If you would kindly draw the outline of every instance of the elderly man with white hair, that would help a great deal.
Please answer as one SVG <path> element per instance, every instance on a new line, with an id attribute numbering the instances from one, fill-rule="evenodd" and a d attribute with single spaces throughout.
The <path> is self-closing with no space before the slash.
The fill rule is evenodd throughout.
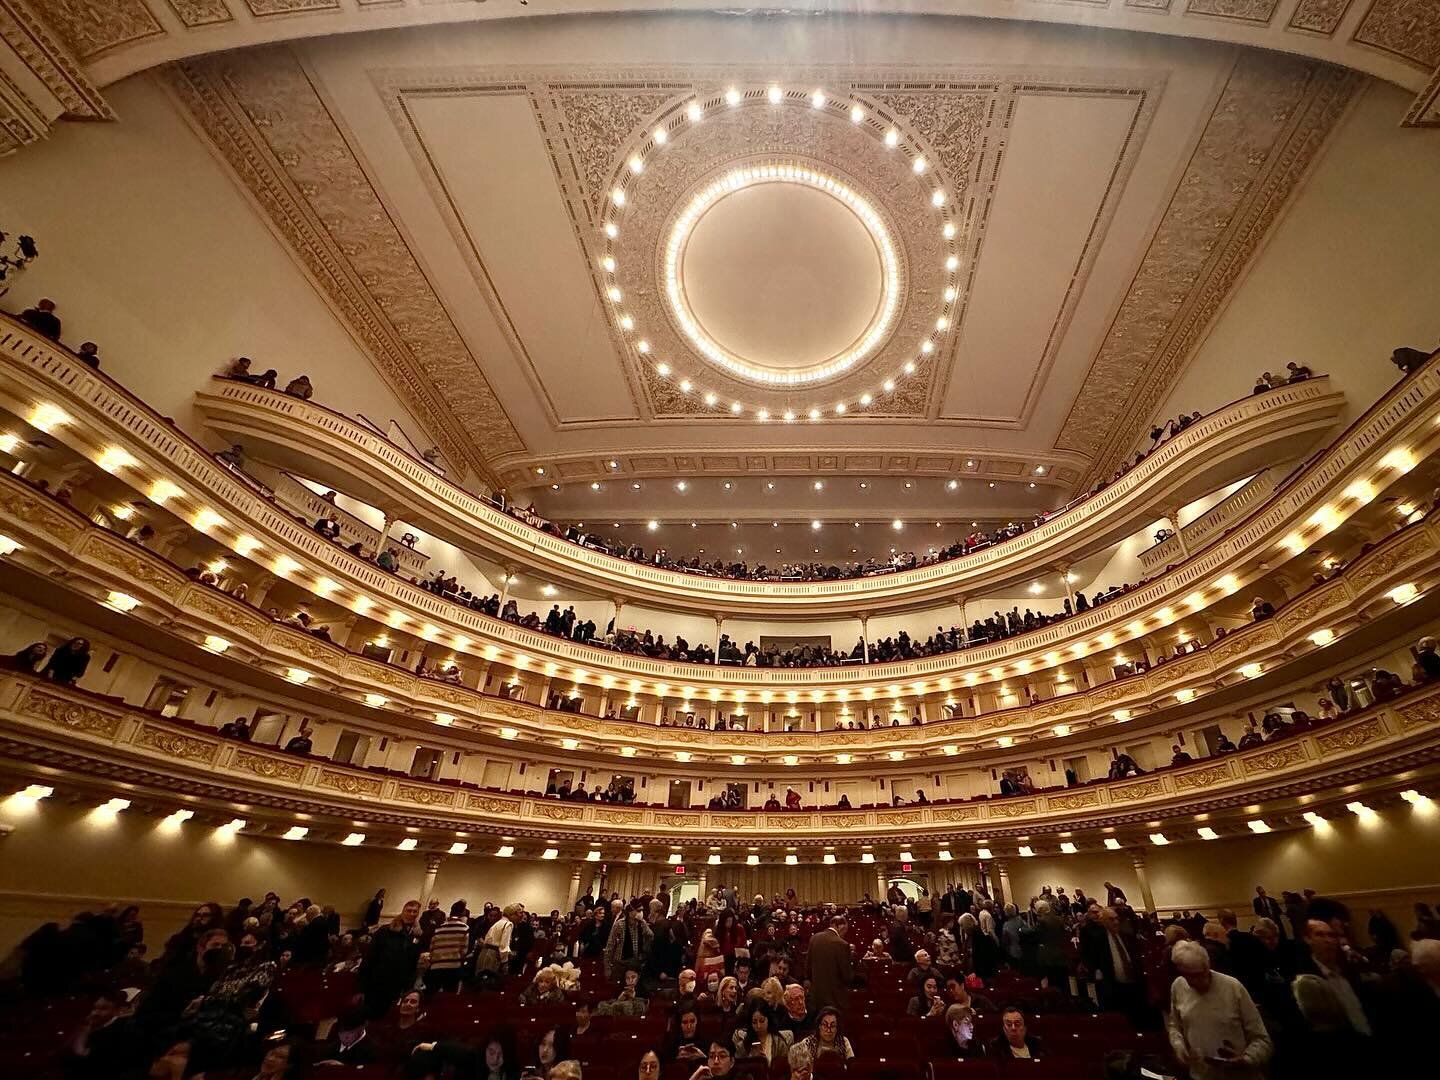
<path id="1" fill-rule="evenodd" d="M 1193 1080 L 1259 1080 L 1267 1075 L 1266 1066 L 1273 1054 L 1273 1044 L 1252 998 L 1240 982 L 1233 977 L 1211 970 L 1209 955 L 1203 945 L 1187 940 L 1175 943 L 1170 955 L 1179 975 L 1171 986 L 1171 1007 L 1167 1026 L 1172 1049 L 1178 1061 L 1189 1069 Z"/>

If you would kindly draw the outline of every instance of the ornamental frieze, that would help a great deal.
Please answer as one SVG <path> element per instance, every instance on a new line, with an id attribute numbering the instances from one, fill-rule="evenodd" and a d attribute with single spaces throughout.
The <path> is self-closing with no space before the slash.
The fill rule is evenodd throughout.
<path id="1" fill-rule="evenodd" d="M 1432 697 L 1415 703 L 1398 707 L 1401 731 L 1407 731 L 1413 727 L 1440 722 L 1440 698 Z"/>
<path id="2" fill-rule="evenodd" d="M 20 705 L 20 710 L 23 715 L 39 718 L 69 729 L 106 738 L 114 738 L 120 730 L 123 718 L 119 715 L 107 713 L 46 692 L 32 687 Z"/>
<path id="3" fill-rule="evenodd" d="M 115 570 L 128 580 L 141 583 L 172 602 L 188 584 L 188 580 L 166 567 L 159 566 L 150 558 L 118 546 L 122 541 L 103 533 L 97 532 L 91 534 L 82 548 L 80 557 Z"/>
<path id="4" fill-rule="evenodd" d="M 172 758 L 209 764 L 214 762 L 220 746 L 218 742 L 177 733 L 151 724 L 142 726 L 135 741 L 137 745 L 152 748 Z"/>
<path id="5" fill-rule="evenodd" d="M 272 625 L 270 621 L 247 609 L 242 602 L 225 597 L 207 586 L 195 585 L 182 598 L 181 603 L 187 610 L 212 617 L 219 623 L 245 635 L 253 641 L 259 641 L 270 629 Z"/>
<path id="6" fill-rule="evenodd" d="M 1316 743 L 1322 754 L 1347 751 L 1352 750 L 1383 737 L 1386 733 L 1382 722 L 1379 717 L 1372 717 L 1336 731 L 1320 733 L 1316 738 Z"/>
<path id="7" fill-rule="evenodd" d="M 1158 777 L 1136 783 L 1112 788 L 1110 792 L 1110 799 L 1111 803 L 1132 801 L 1157 796 L 1165 793 L 1163 780 Z"/>
<path id="8" fill-rule="evenodd" d="M 814 827 L 814 822 L 812 816 L 808 814 L 783 814 L 765 814 L 765 824 L 785 830 L 799 830 Z"/>
<path id="9" fill-rule="evenodd" d="M 1300 742 L 1264 752 L 1253 756 L 1247 756 L 1242 760 L 1246 774 L 1270 772 L 1302 762 L 1307 758 L 1304 747 Z"/>
<path id="10" fill-rule="evenodd" d="M 736 814 L 712 814 L 710 819 L 713 826 L 718 828 L 737 829 L 754 829 L 758 823 L 756 817 Z M 691 819 L 680 817 L 673 821 L 661 821 L 661 815 L 657 814 L 655 819 L 657 824 L 688 824 Z"/>
<path id="11" fill-rule="evenodd" d="M 1352 586 L 1358 591 L 1372 582 L 1383 578 L 1401 566 L 1432 551 L 1432 541 L 1426 530 L 1418 529 L 1412 536 L 1390 548 L 1373 553 L 1354 566 L 1347 568 L 1346 575 Z"/>
<path id="12" fill-rule="evenodd" d="M 889 826 L 901 826 L 919 824 L 923 821 L 923 814 L 919 811 L 900 811 L 886 814 L 882 823 Z"/>
<path id="13" fill-rule="evenodd" d="M 1321 613 L 1332 607 L 1344 602 L 1346 595 L 1344 584 L 1337 581 L 1334 586 L 1325 588 L 1316 595 L 1309 596 L 1285 606 L 1275 621 L 1282 638 L 1293 632 Z"/>
<path id="14" fill-rule="evenodd" d="M 633 810 L 596 807 L 594 813 L 596 820 L 614 824 L 641 824 L 644 819 L 644 812 L 639 810 Z"/>
<path id="15" fill-rule="evenodd" d="M 653 819 L 655 824 L 682 827 L 687 827 L 695 824 L 694 819 L 682 814 L 655 812 Z M 712 819 L 717 826 L 722 823 L 719 819 Z M 753 821 L 748 823 L 753 825 Z"/>
<path id="16" fill-rule="evenodd" d="M 232 767 L 238 770 L 249 772 L 262 777 L 297 784 L 301 782 L 304 774 L 304 765 L 298 762 L 283 760 L 270 755 L 260 754 L 244 749 L 237 751 L 232 761 Z"/>
<path id="17" fill-rule="evenodd" d="M 400 783 L 396 786 L 395 797 L 400 800 L 424 805 L 442 807 L 454 807 L 457 792 L 445 789 Z"/>
<path id="18" fill-rule="evenodd" d="M 332 789 L 350 795 L 378 798 L 382 792 L 382 781 L 376 778 L 357 776 L 327 769 L 323 769 L 317 782 L 318 787 Z"/>
<path id="19" fill-rule="evenodd" d="M 1233 774 L 1228 762 L 1203 768 L 1187 770 L 1176 774 L 1174 779 L 1176 791 L 1196 790 L 1206 788 L 1233 778 Z"/>
<path id="20" fill-rule="evenodd" d="M 66 547 L 87 527 L 71 517 L 57 511 L 53 500 L 40 500 L 18 489 L 8 488 L 0 491 L 0 514 L 28 523 L 32 527 L 39 525 L 48 536 Z"/>
<path id="21" fill-rule="evenodd" d="M 988 805 L 988 818 L 1014 818 L 1037 813 L 1037 804 L 1034 799 L 1021 802 L 998 802 Z"/>
<path id="22" fill-rule="evenodd" d="M 1049 810 L 1067 810 L 1080 809 L 1099 805 L 1099 793 L 1094 790 L 1049 796 L 1046 801 Z"/>
<path id="23" fill-rule="evenodd" d="M 559 821 L 572 821 L 581 820 L 584 816 L 584 808 L 545 800 L 538 800 L 533 804 L 534 812 L 537 816 Z"/>
<path id="24" fill-rule="evenodd" d="M 979 811 L 977 807 L 941 807 L 932 809 L 932 819 L 936 821 L 949 822 L 955 822 L 977 820 L 979 816 Z"/>
<path id="25" fill-rule="evenodd" d="M 843 814 L 827 816 L 827 823 L 837 829 L 865 827 L 870 824 L 868 815 L 863 814 Z"/>
<path id="26" fill-rule="evenodd" d="M 469 794 L 466 804 L 467 808 L 485 813 L 510 816 L 515 816 L 520 813 L 522 805 L 519 801 L 499 798 L 488 795 Z"/>

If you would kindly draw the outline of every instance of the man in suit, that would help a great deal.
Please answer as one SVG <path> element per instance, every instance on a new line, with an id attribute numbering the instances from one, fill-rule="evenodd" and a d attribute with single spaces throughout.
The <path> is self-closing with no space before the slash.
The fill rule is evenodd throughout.
<path id="1" fill-rule="evenodd" d="M 1121 888 L 1107 881 L 1103 883 L 1107 893 L 1106 904 L 1107 907 L 1114 907 L 1118 904 L 1123 904 L 1127 902 L 1127 896 Z"/>
<path id="2" fill-rule="evenodd" d="M 1143 1013 L 1145 998 L 1145 979 L 1140 963 L 1140 951 L 1134 936 L 1123 929 L 1116 911 L 1112 906 L 1097 909 L 1092 930 L 1081 932 L 1082 960 L 1090 970 L 1095 981 L 1100 1009 L 1122 1011 L 1134 1019 Z"/>
<path id="3" fill-rule="evenodd" d="M 1280 932 L 1282 939 L 1288 937 L 1283 909 L 1277 900 L 1267 894 L 1263 886 L 1257 886 L 1255 890 L 1256 895 L 1252 902 L 1252 907 L 1257 918 L 1267 918 L 1273 920 Z"/>
<path id="4" fill-rule="evenodd" d="M 808 949 L 808 963 L 811 980 L 810 995 L 811 1006 L 815 1013 L 827 1006 L 844 1008 L 846 993 L 853 981 L 853 972 L 851 947 L 844 937 L 848 923 L 842 914 L 831 918 L 829 926 L 812 936 Z"/>

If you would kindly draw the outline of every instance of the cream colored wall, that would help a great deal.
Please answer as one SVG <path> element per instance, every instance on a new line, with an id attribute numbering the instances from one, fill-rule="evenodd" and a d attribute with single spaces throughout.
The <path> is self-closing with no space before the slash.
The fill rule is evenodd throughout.
<path id="1" fill-rule="evenodd" d="M 1434 300 L 1440 293 L 1440 215 L 1435 212 L 1440 186 L 1440 131 L 1398 127 L 1395 120 L 1407 108 L 1408 96 L 1393 86 L 1372 81 L 1327 145 L 1318 164 L 1220 316 L 1157 416 L 1168 417 L 1180 411 L 1208 410 L 1245 393 L 1261 370 L 1280 371 L 1292 358 L 1332 377 L 1347 399 L 1347 420 L 1356 417 L 1399 377 L 1387 358 L 1396 345 L 1433 348 L 1440 344 L 1440 312 Z"/>
<path id="2" fill-rule="evenodd" d="M 400 417 L 411 432 L 420 430 L 284 249 L 150 76 L 138 76 L 106 89 L 106 95 L 122 118 L 121 122 L 58 125 L 51 138 L 0 164 L 5 230 L 33 234 L 41 252 L 0 304 L 17 312 L 44 295 L 56 300 L 68 346 L 95 339 L 106 371 L 157 410 L 196 432 L 190 403 L 205 370 L 219 370 L 238 354 L 251 355 L 257 371 L 276 368 L 283 382 L 303 372 L 310 374 L 318 398 L 333 408 L 381 422 Z"/>
<path id="3" fill-rule="evenodd" d="M 195 904 L 213 899 L 228 907 L 244 896 L 258 898 L 272 889 L 288 902 L 302 896 L 337 909 L 345 926 L 354 925 L 376 888 L 387 889 L 388 910 L 422 894 L 427 854 L 240 835 L 225 843 L 216 839 L 214 828 L 190 822 L 177 833 L 159 829 L 160 819 L 137 808 L 122 812 L 110 823 L 99 822 L 89 809 L 50 799 L 23 811 L 11 800 L 0 802 L 0 827 L 14 830 L 0 841 L 0 956 L 43 921 L 67 922 L 72 913 L 114 900 L 140 903 L 152 950 L 181 924 Z M 488 854 L 446 857 L 439 870 L 433 895 L 446 905 L 462 897 L 477 909 L 486 901 L 519 901 L 544 913 L 565 903 L 573 863 L 499 859 Z"/>
<path id="4" fill-rule="evenodd" d="M 1226 905 L 1248 918 L 1255 886 L 1263 884 L 1271 895 L 1308 888 L 1349 902 L 1361 923 L 1371 907 L 1384 909 L 1405 933 L 1415 925 L 1411 905 L 1419 899 L 1431 903 L 1440 891 L 1440 810 L 1415 808 L 1403 803 L 1366 822 L 1350 814 L 1334 820 L 1329 828 L 1299 830 L 1141 849 L 1157 910 L 1200 909 L 1209 912 Z M 1123 851 L 1005 860 L 1014 896 L 1026 903 L 1045 884 L 1104 898 L 1103 882 L 1109 880 L 1124 889 L 1131 904 L 1141 907 L 1141 891 L 1132 861 L 1135 851 Z M 1168 822 L 1164 831 L 1174 842 L 1183 831 Z"/>

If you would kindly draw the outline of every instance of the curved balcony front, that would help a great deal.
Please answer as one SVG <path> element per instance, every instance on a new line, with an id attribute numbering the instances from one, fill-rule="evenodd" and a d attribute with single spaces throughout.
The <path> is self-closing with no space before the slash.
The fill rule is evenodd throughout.
<path id="1" fill-rule="evenodd" d="M 532 527 L 453 484 L 369 428 L 321 406 L 249 384 L 217 379 L 212 391 L 196 393 L 196 408 L 211 426 L 257 454 L 373 504 L 402 507 L 403 519 L 454 545 L 599 596 L 725 616 L 817 616 L 891 611 L 938 603 L 1027 580 L 1041 569 L 1074 562 L 1105 548 L 1151 522 L 1163 508 L 1180 506 L 1275 462 L 1299 456 L 1332 428 L 1344 402 L 1323 376 L 1249 397 L 1223 407 L 1166 442 L 1113 484 L 1015 538 L 958 558 L 903 571 L 836 581 L 750 581 L 676 571 L 611 556 Z"/>
<path id="2" fill-rule="evenodd" d="M 375 772 L 222 739 L 215 733 L 77 690 L 11 675 L 0 681 L 0 756 L 32 781 L 117 785 L 132 799 L 161 799 L 197 805 L 219 823 L 238 815 L 259 829 L 267 818 L 290 824 L 300 814 L 317 835 L 328 829 L 340 837 L 362 823 L 373 842 L 394 844 L 404 835 L 418 833 L 440 851 L 457 836 L 600 846 L 620 842 L 638 845 L 831 845 L 842 835 L 846 845 L 968 841 L 997 847 L 1018 841 L 1039 847 L 1047 830 L 1060 830 L 1077 847 L 1100 848 L 1106 837 L 1134 845 L 1140 836 L 1186 827 L 1190 833 L 1197 817 L 1223 829 L 1232 817 L 1263 817 L 1272 828 L 1303 827 L 1372 791 L 1378 795 L 1433 785 L 1440 772 L 1440 687 L 1431 685 L 1300 734 L 1250 750 L 1138 777 L 1028 795 L 925 806 L 839 810 L 744 812 L 573 803 Z"/>
<path id="3" fill-rule="evenodd" d="M 1395 638 L 1416 632 L 1440 601 L 1440 515 L 1433 514 L 1382 539 L 1332 577 L 1296 595 L 1269 620 L 1251 623 L 1193 652 L 1138 674 L 1096 682 L 1041 702 L 907 726 L 838 731 L 834 725 L 845 698 L 811 693 L 806 708 L 829 713 L 829 722 L 807 731 L 714 731 L 668 726 L 604 716 L 611 687 L 586 685 L 584 704 L 592 713 L 555 710 L 428 678 L 307 634 L 212 586 L 201 584 L 165 558 L 91 523 L 72 508 L 41 495 L 14 477 L 0 475 L 0 530 L 23 546 L 5 561 L 25 568 L 48 589 L 64 586 L 84 600 L 102 601 L 116 589 L 140 601 L 125 619 L 142 627 L 147 646 L 187 664 L 212 636 L 224 639 L 227 655 L 277 683 L 301 669 L 311 689 L 368 705 L 367 715 L 387 717 L 395 732 L 425 730 L 438 718 L 491 739 L 586 750 L 614 756 L 685 754 L 683 762 L 733 759 L 808 767 L 839 762 L 860 768 L 900 751 L 909 756 L 953 757 L 1000 745 L 1023 751 L 1038 739 L 1058 745 L 1084 738 L 1099 725 L 1153 726 L 1183 716 L 1192 700 L 1202 708 L 1218 693 L 1232 695 L 1254 679 L 1293 678 L 1296 664 L 1308 672 L 1328 658 L 1374 647 L 1377 634 Z M 752 704 L 766 724 L 785 704 Z M 981 682 L 977 676 L 952 691 L 962 697 Z M 27 586 L 10 577 L 9 589 L 20 596 Z M 952 692 L 931 683 L 931 700 Z M 615 697 L 635 692 L 616 684 Z M 862 694 L 853 703 L 866 709 Z"/>
<path id="4" fill-rule="evenodd" d="M 696 694 L 820 693 L 969 678 L 1013 666 L 1017 672 L 1045 664 L 1046 656 L 1067 648 L 1076 657 L 1128 640 L 1237 590 L 1281 551 L 1299 552 L 1432 450 L 1440 435 L 1431 420 L 1440 404 L 1440 364 L 1434 363 L 1395 387 L 1343 436 L 1217 541 L 1153 581 L 1097 608 L 1030 633 L 953 653 L 894 663 L 833 668 L 769 669 L 679 663 L 617 653 L 505 624 L 412 585 L 318 537 L 167 424 L 155 418 L 102 376 L 53 348 L 12 335 L 0 340 L 0 392 L 22 417 L 42 403 L 62 409 L 69 419 L 53 433 L 92 460 L 100 460 L 108 447 L 121 446 L 136 459 L 123 478 L 142 492 L 164 482 L 180 494 L 167 504 L 205 524 L 210 533 L 233 548 L 244 547 L 291 579 L 334 596 L 351 609 L 378 612 L 395 627 L 416 625 L 422 635 L 488 659 L 516 655 L 579 673 L 579 681 L 691 687 Z"/>

